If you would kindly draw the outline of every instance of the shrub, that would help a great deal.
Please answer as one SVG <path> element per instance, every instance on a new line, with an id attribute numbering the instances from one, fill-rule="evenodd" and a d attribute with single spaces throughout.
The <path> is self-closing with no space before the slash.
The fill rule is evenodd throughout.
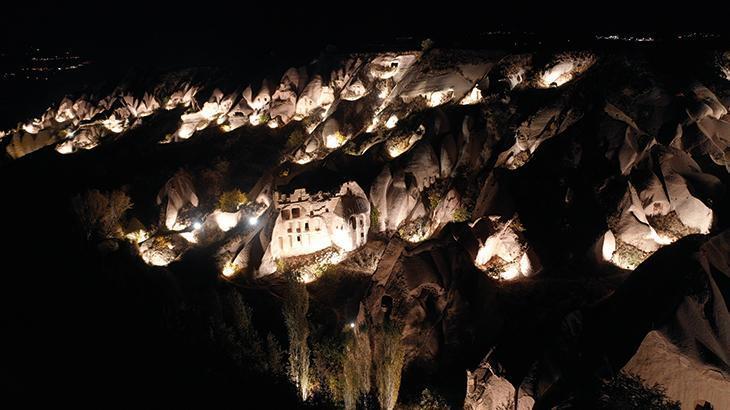
<path id="1" fill-rule="evenodd" d="M 307 136 L 302 129 L 297 128 L 290 134 L 285 146 L 285 151 L 292 151 L 297 148 L 301 146 L 305 141 Z"/>
<path id="2" fill-rule="evenodd" d="M 421 50 L 424 51 L 430 50 L 434 46 L 434 42 L 432 39 L 428 38 L 421 42 Z"/>
<path id="3" fill-rule="evenodd" d="M 230 191 L 226 191 L 219 197 L 218 204 L 219 209 L 225 212 L 236 212 L 240 206 L 244 205 L 249 202 L 249 200 L 246 195 L 238 189 L 235 189 Z"/>
<path id="4" fill-rule="evenodd" d="M 116 190 L 109 193 L 104 193 L 97 190 L 91 190 L 86 192 L 83 196 L 77 196 L 73 201 L 74 207 L 88 238 L 95 236 L 101 239 L 106 239 L 116 237 L 120 237 L 122 232 L 120 222 L 127 210 L 131 209 L 133 205 L 128 195 L 121 191 Z"/>
<path id="5" fill-rule="evenodd" d="M 464 207 L 457 207 L 453 212 L 452 218 L 454 222 L 465 222 L 469 220 L 471 216 L 469 211 Z"/>
<path id="6" fill-rule="evenodd" d="M 412 403 L 399 405 L 399 410 L 448 410 L 451 408 L 445 399 L 440 395 L 431 391 L 429 388 L 425 388 L 421 393 L 416 402 Z M 513 406 L 504 410 L 513 410 Z"/>
<path id="7" fill-rule="evenodd" d="M 370 229 L 377 228 L 379 224 L 379 213 L 378 209 L 374 206 L 371 206 L 371 210 L 370 214 L 371 222 Z"/>
<path id="8" fill-rule="evenodd" d="M 671 410 L 680 409 L 680 403 L 677 401 L 673 401 L 667 397 L 665 389 L 660 385 L 647 386 L 641 377 L 628 373 L 622 372 L 602 384 L 598 399 L 597 408 L 604 410 L 634 409 L 657 410 Z"/>
<path id="9" fill-rule="evenodd" d="M 276 271 L 280 273 L 282 273 L 288 271 L 289 269 L 287 262 L 282 258 L 280 258 L 275 260 L 276 267 Z"/>
<path id="10" fill-rule="evenodd" d="M 441 192 L 435 189 L 430 189 L 432 190 L 429 190 L 427 195 L 430 208 L 430 209 L 434 209 L 437 207 L 443 196 Z"/>

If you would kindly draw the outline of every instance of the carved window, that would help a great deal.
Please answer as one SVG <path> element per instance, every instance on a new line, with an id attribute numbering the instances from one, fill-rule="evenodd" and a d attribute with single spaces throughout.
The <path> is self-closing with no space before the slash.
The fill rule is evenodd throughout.
<path id="1" fill-rule="evenodd" d="M 301 209 L 297 207 L 293 207 L 291 211 L 292 211 L 292 218 L 299 218 L 301 215 Z"/>
<path id="2" fill-rule="evenodd" d="M 284 220 L 288 220 L 291 219 L 291 213 L 289 209 L 286 209 L 282 210 L 282 217 Z"/>
<path id="3" fill-rule="evenodd" d="M 305 225 L 304 226 L 305 232 L 309 232 L 310 228 L 309 227 L 309 222 L 305 222 Z"/>

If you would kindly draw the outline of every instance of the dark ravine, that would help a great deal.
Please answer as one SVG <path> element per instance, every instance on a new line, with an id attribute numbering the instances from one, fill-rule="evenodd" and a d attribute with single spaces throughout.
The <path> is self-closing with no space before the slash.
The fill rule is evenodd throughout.
<path id="1" fill-rule="evenodd" d="M 606 40 L 569 48 L 441 47 L 437 44 L 323 53 L 311 63 L 248 79 L 226 70 L 133 71 L 118 84 L 64 91 L 65 97 L 34 118 L 2 119 L 18 125 L 0 133 L 4 228 L 3 310 L 10 328 L 5 384 L 13 390 L 74 387 L 106 394 L 229 392 L 270 408 L 467 408 L 471 409 L 628 408 L 692 408 L 709 402 L 714 409 L 730 407 L 730 54 L 714 45 L 690 51 L 681 47 L 607 46 Z M 628 404 L 623 395 L 636 375 L 640 398 Z"/>

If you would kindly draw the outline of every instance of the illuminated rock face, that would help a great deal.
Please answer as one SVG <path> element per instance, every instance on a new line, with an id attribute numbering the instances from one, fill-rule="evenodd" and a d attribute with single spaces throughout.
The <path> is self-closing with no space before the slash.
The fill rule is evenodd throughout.
<path id="1" fill-rule="evenodd" d="M 667 396 L 680 402 L 683 408 L 694 408 L 698 404 L 709 402 L 716 409 L 730 408 L 730 382 L 723 376 L 721 372 L 686 357 L 680 349 L 659 332 L 651 331 L 646 336 L 635 354 L 623 369 L 627 373 L 639 375 L 648 385 L 659 384 L 665 388 Z"/>
<path id="2" fill-rule="evenodd" d="M 575 77 L 583 73 L 595 63 L 596 57 L 589 53 L 565 53 L 555 57 L 553 62 L 546 67 L 543 71 L 538 74 L 537 86 L 542 88 L 559 87 L 570 81 Z"/>
<path id="3" fill-rule="evenodd" d="M 198 198 L 195 192 L 191 177 L 187 172 L 180 170 L 171 178 L 167 182 L 159 192 L 157 198 L 157 203 L 161 204 L 164 199 L 168 199 L 165 214 L 165 226 L 169 229 L 173 229 L 177 220 L 179 210 L 189 202 L 194 207 L 198 207 Z"/>
<path id="4" fill-rule="evenodd" d="M 512 280 L 522 276 L 528 277 L 538 273 L 541 268 L 537 255 L 531 250 L 519 229 L 512 225 L 518 225 L 518 218 L 514 217 L 507 221 L 502 221 L 496 216 L 481 218 L 474 222 L 471 227 L 476 239 L 479 243 L 479 248 L 473 261 L 477 267 L 496 279 Z"/>
<path id="5" fill-rule="evenodd" d="M 334 245 L 344 251 L 351 251 L 366 243 L 368 231 L 370 227 L 370 205 L 362 189 L 354 182 L 347 182 L 341 186 L 336 194 L 318 193 L 310 196 L 304 189 L 297 189 L 290 195 L 275 193 L 274 200 L 279 212 L 271 237 L 271 254 L 274 259 L 310 254 Z"/>
<path id="6" fill-rule="evenodd" d="M 524 394 L 518 394 L 516 406 L 515 403 L 515 397 L 516 389 L 507 379 L 496 374 L 493 365 L 489 363 L 489 354 L 480 364 L 478 368 L 473 371 L 467 371 L 466 396 L 464 402 L 464 410 L 496 410 L 507 409 L 528 410 L 532 409 L 534 402 L 533 398 Z"/>
<path id="7" fill-rule="evenodd" d="M 680 402 L 682 408 L 694 409 L 699 403 L 708 402 L 716 409 L 730 408 L 730 314 L 728 310 L 726 288 L 722 284 L 730 275 L 730 230 L 727 230 L 704 243 L 693 257 L 696 261 L 694 267 L 697 276 L 704 290 L 699 292 L 692 289 L 682 288 L 686 293 L 669 322 L 645 336 L 633 356 L 623 367 L 623 371 L 640 376 L 649 386 L 658 383 L 664 387 L 669 398 Z"/>

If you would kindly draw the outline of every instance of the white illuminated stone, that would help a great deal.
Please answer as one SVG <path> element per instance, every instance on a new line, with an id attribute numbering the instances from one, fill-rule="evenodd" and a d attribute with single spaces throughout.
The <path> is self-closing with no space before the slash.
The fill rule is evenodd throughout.
<path id="1" fill-rule="evenodd" d="M 330 134 L 325 137 L 325 145 L 327 148 L 334 149 L 339 147 L 344 143 L 345 139 L 341 134 L 337 133 L 332 133 L 334 134 Z"/>
<path id="2" fill-rule="evenodd" d="M 519 275 L 519 269 L 517 265 L 515 264 L 511 264 L 507 269 L 500 273 L 500 278 L 504 280 L 511 280 L 517 278 Z"/>
<path id="3" fill-rule="evenodd" d="M 184 232 L 180 233 L 180 236 L 184 238 L 187 242 L 192 243 L 196 243 L 198 242 L 197 237 L 195 232 Z"/>
<path id="4" fill-rule="evenodd" d="M 386 128 L 390 129 L 394 128 L 397 124 L 399 120 L 397 116 L 394 114 L 395 115 L 391 115 L 386 122 Z"/>
<path id="5" fill-rule="evenodd" d="M 605 261 L 611 261 L 611 260 L 616 249 L 616 242 L 615 237 L 612 231 L 608 230 L 604 235 L 603 239 L 602 250 L 602 256 Z"/>
<path id="6" fill-rule="evenodd" d="M 70 154 L 74 152 L 74 146 L 73 141 L 69 140 L 70 141 L 65 141 L 57 145 L 55 149 L 58 153 L 63 154 Z"/>
<path id="7" fill-rule="evenodd" d="M 221 231 L 226 232 L 237 225 L 239 220 L 239 214 L 236 212 L 232 213 L 222 212 L 216 211 L 212 216 Z"/>
<path id="8" fill-rule="evenodd" d="M 470 105 L 479 103 L 482 99 L 482 94 L 480 89 L 476 86 L 471 90 L 472 91 L 468 94 L 461 100 L 460 105 Z"/>
<path id="9" fill-rule="evenodd" d="M 194 134 L 195 130 L 195 126 L 192 124 L 184 123 L 177 132 L 177 136 L 180 138 L 185 139 L 189 138 Z"/>
<path id="10" fill-rule="evenodd" d="M 103 126 L 109 130 L 115 133 L 120 133 L 124 131 L 124 128 L 122 120 L 118 120 L 113 116 L 103 121 L 102 122 Z"/>
<path id="11" fill-rule="evenodd" d="M 439 106 L 448 102 L 453 98 L 453 93 L 454 93 L 452 89 L 445 89 L 447 90 L 436 91 L 430 94 L 427 99 L 427 105 L 430 107 L 434 107 Z"/>

